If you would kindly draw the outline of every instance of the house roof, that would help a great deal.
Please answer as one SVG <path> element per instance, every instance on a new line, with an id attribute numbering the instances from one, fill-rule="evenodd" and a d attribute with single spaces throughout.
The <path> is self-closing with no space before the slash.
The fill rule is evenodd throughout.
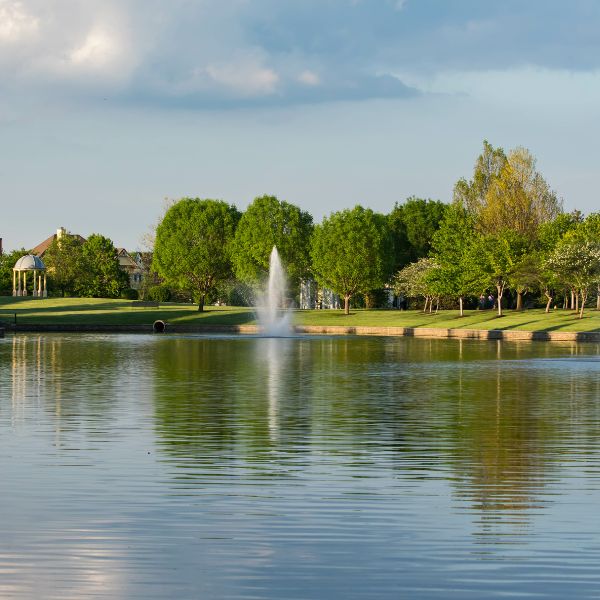
<path id="1" fill-rule="evenodd" d="M 31 253 L 37 256 L 42 257 L 49 247 L 57 238 L 57 234 L 54 234 L 33 248 Z M 67 234 L 75 238 L 82 243 L 85 243 L 86 239 L 77 234 Z"/>

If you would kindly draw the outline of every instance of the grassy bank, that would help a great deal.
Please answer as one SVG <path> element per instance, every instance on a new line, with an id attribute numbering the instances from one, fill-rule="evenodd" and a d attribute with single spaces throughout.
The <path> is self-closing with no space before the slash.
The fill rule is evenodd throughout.
<path id="1" fill-rule="evenodd" d="M 253 309 L 236 307 L 207 307 L 204 313 L 198 313 L 197 306 L 167 303 L 157 308 L 132 307 L 131 301 L 119 300 L 77 298 L 55 298 L 43 299 L 0 297 L 0 322 L 13 322 L 15 313 L 18 324 L 36 324 L 133 325 L 151 324 L 158 318 L 172 324 L 199 325 L 242 325 L 256 323 Z M 397 327 L 437 327 L 442 328 L 523 330 L 528 331 L 600 331 L 600 311 L 588 310 L 581 321 L 573 311 L 558 310 L 547 315 L 540 308 L 521 312 L 507 311 L 504 317 L 498 318 L 493 311 L 467 311 L 461 319 L 457 310 L 442 311 L 438 314 L 424 314 L 418 311 L 376 310 L 354 310 L 347 316 L 341 311 L 295 311 L 294 322 L 299 325 Z"/>

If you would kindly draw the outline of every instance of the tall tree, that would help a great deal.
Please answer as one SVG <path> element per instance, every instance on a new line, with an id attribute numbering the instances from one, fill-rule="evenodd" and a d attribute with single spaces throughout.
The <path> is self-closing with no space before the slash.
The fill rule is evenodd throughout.
<path id="1" fill-rule="evenodd" d="M 476 242 L 478 237 L 475 231 L 473 220 L 461 206 L 455 204 L 449 208 L 440 228 L 434 235 L 432 241 L 432 255 L 436 265 L 428 277 L 433 281 L 439 294 L 457 298 L 459 303 L 460 316 L 464 316 L 464 298 L 468 296 L 481 293 L 487 286 L 486 276 L 477 266 L 479 259 Z"/>
<path id="2" fill-rule="evenodd" d="M 413 196 L 407 199 L 404 204 L 396 204 L 388 216 L 389 223 L 394 243 L 394 259 L 393 272 L 397 271 L 406 265 L 428 255 L 430 250 L 432 237 L 439 227 L 448 208 L 447 204 L 429 199 L 425 200 Z"/>
<path id="3" fill-rule="evenodd" d="M 469 181 L 462 177 L 456 184 L 454 190 L 454 202 L 459 204 L 469 213 L 475 216 L 479 215 L 487 202 L 487 195 L 493 182 L 499 175 L 508 160 L 502 148 L 495 148 L 486 140 L 483 141 L 483 150 L 477 159 L 474 168 L 473 178 Z"/>
<path id="4" fill-rule="evenodd" d="M 344 314 L 349 314 L 350 300 L 356 293 L 365 293 L 386 283 L 391 269 L 392 249 L 391 238 L 386 217 L 375 213 L 370 209 L 357 206 L 355 208 L 332 213 L 329 217 L 324 218 L 322 223 L 316 226 L 313 234 L 311 248 L 312 265 L 314 274 L 321 285 L 332 290 L 344 298 Z"/>
<path id="5" fill-rule="evenodd" d="M 265 196 L 257 198 L 250 204 L 240 219 L 235 236 L 232 257 L 235 274 L 241 281 L 253 285 L 265 280 L 269 267 L 269 259 L 273 246 L 276 246 L 290 282 L 295 287 L 309 274 L 310 264 L 310 239 L 313 227 L 312 216 L 295 205 L 279 200 L 274 196 Z"/>
<path id="6" fill-rule="evenodd" d="M 115 298 L 119 296 L 122 290 L 128 287 L 128 276 L 120 269 L 117 252 L 111 240 L 99 234 L 91 234 L 82 246 L 81 261 L 81 272 L 76 285 L 76 292 L 82 296 L 105 298 Z"/>
<path id="7" fill-rule="evenodd" d="M 550 221 L 562 212 L 562 204 L 543 177 L 536 169 L 536 159 L 526 148 L 518 147 L 510 151 L 507 156 L 502 149 L 491 146 L 488 142 L 484 140 L 484 148 L 476 163 L 472 181 L 462 179 L 457 182 L 454 192 L 454 201 L 461 205 L 474 217 L 477 228 L 485 235 L 502 235 L 505 230 L 512 230 L 523 236 L 532 243 L 536 239 L 539 228 L 543 223 Z"/>
<path id="8" fill-rule="evenodd" d="M 539 227 L 544 223 L 550 221 L 562 212 L 562 204 L 543 177 L 536 169 L 536 160 L 528 150 L 520 146 L 509 152 L 507 160 L 497 176 L 493 178 L 486 195 L 486 202 L 480 209 L 478 216 L 481 229 L 486 233 L 499 234 L 508 228 L 524 236 L 532 242 L 536 239 Z"/>
<path id="9" fill-rule="evenodd" d="M 198 310 L 203 312 L 206 297 L 215 287 L 229 278 L 232 270 L 231 259 L 232 244 L 239 215 L 235 207 L 219 200 L 184 198 L 168 209 L 156 231 L 153 260 L 153 268 L 169 284 L 190 291 L 198 304 Z"/>

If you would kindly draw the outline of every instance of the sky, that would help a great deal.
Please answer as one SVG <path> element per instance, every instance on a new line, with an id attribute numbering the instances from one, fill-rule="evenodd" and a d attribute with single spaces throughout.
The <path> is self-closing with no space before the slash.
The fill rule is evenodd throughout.
<path id="1" fill-rule="evenodd" d="M 257 196 L 269 193 L 311 212 L 316 222 L 331 212 L 361 204 L 385 213 L 411 195 L 450 202 L 455 181 L 470 176 L 484 139 L 507 150 L 524 145 L 538 158 L 538 168 L 569 210 L 600 211 L 597 197 L 600 127 L 600 3 L 596 0 L 299 0 L 0 0 L 0 233 L 6 249 L 35 246 L 62 226 L 84 236 L 96 232 L 131 250 L 142 247 L 142 237 L 163 213 L 165 200 L 185 197 L 220 198 L 243 209 Z"/>

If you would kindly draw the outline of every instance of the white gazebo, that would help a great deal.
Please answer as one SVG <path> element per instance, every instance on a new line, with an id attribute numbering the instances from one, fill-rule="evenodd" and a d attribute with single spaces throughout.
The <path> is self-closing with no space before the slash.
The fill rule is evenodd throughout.
<path id="1" fill-rule="evenodd" d="M 13 296 L 27 296 L 27 273 L 32 271 L 33 277 L 33 297 L 47 297 L 46 276 L 46 267 L 42 260 L 37 256 L 31 254 L 22 257 L 17 261 L 13 269 Z"/>

